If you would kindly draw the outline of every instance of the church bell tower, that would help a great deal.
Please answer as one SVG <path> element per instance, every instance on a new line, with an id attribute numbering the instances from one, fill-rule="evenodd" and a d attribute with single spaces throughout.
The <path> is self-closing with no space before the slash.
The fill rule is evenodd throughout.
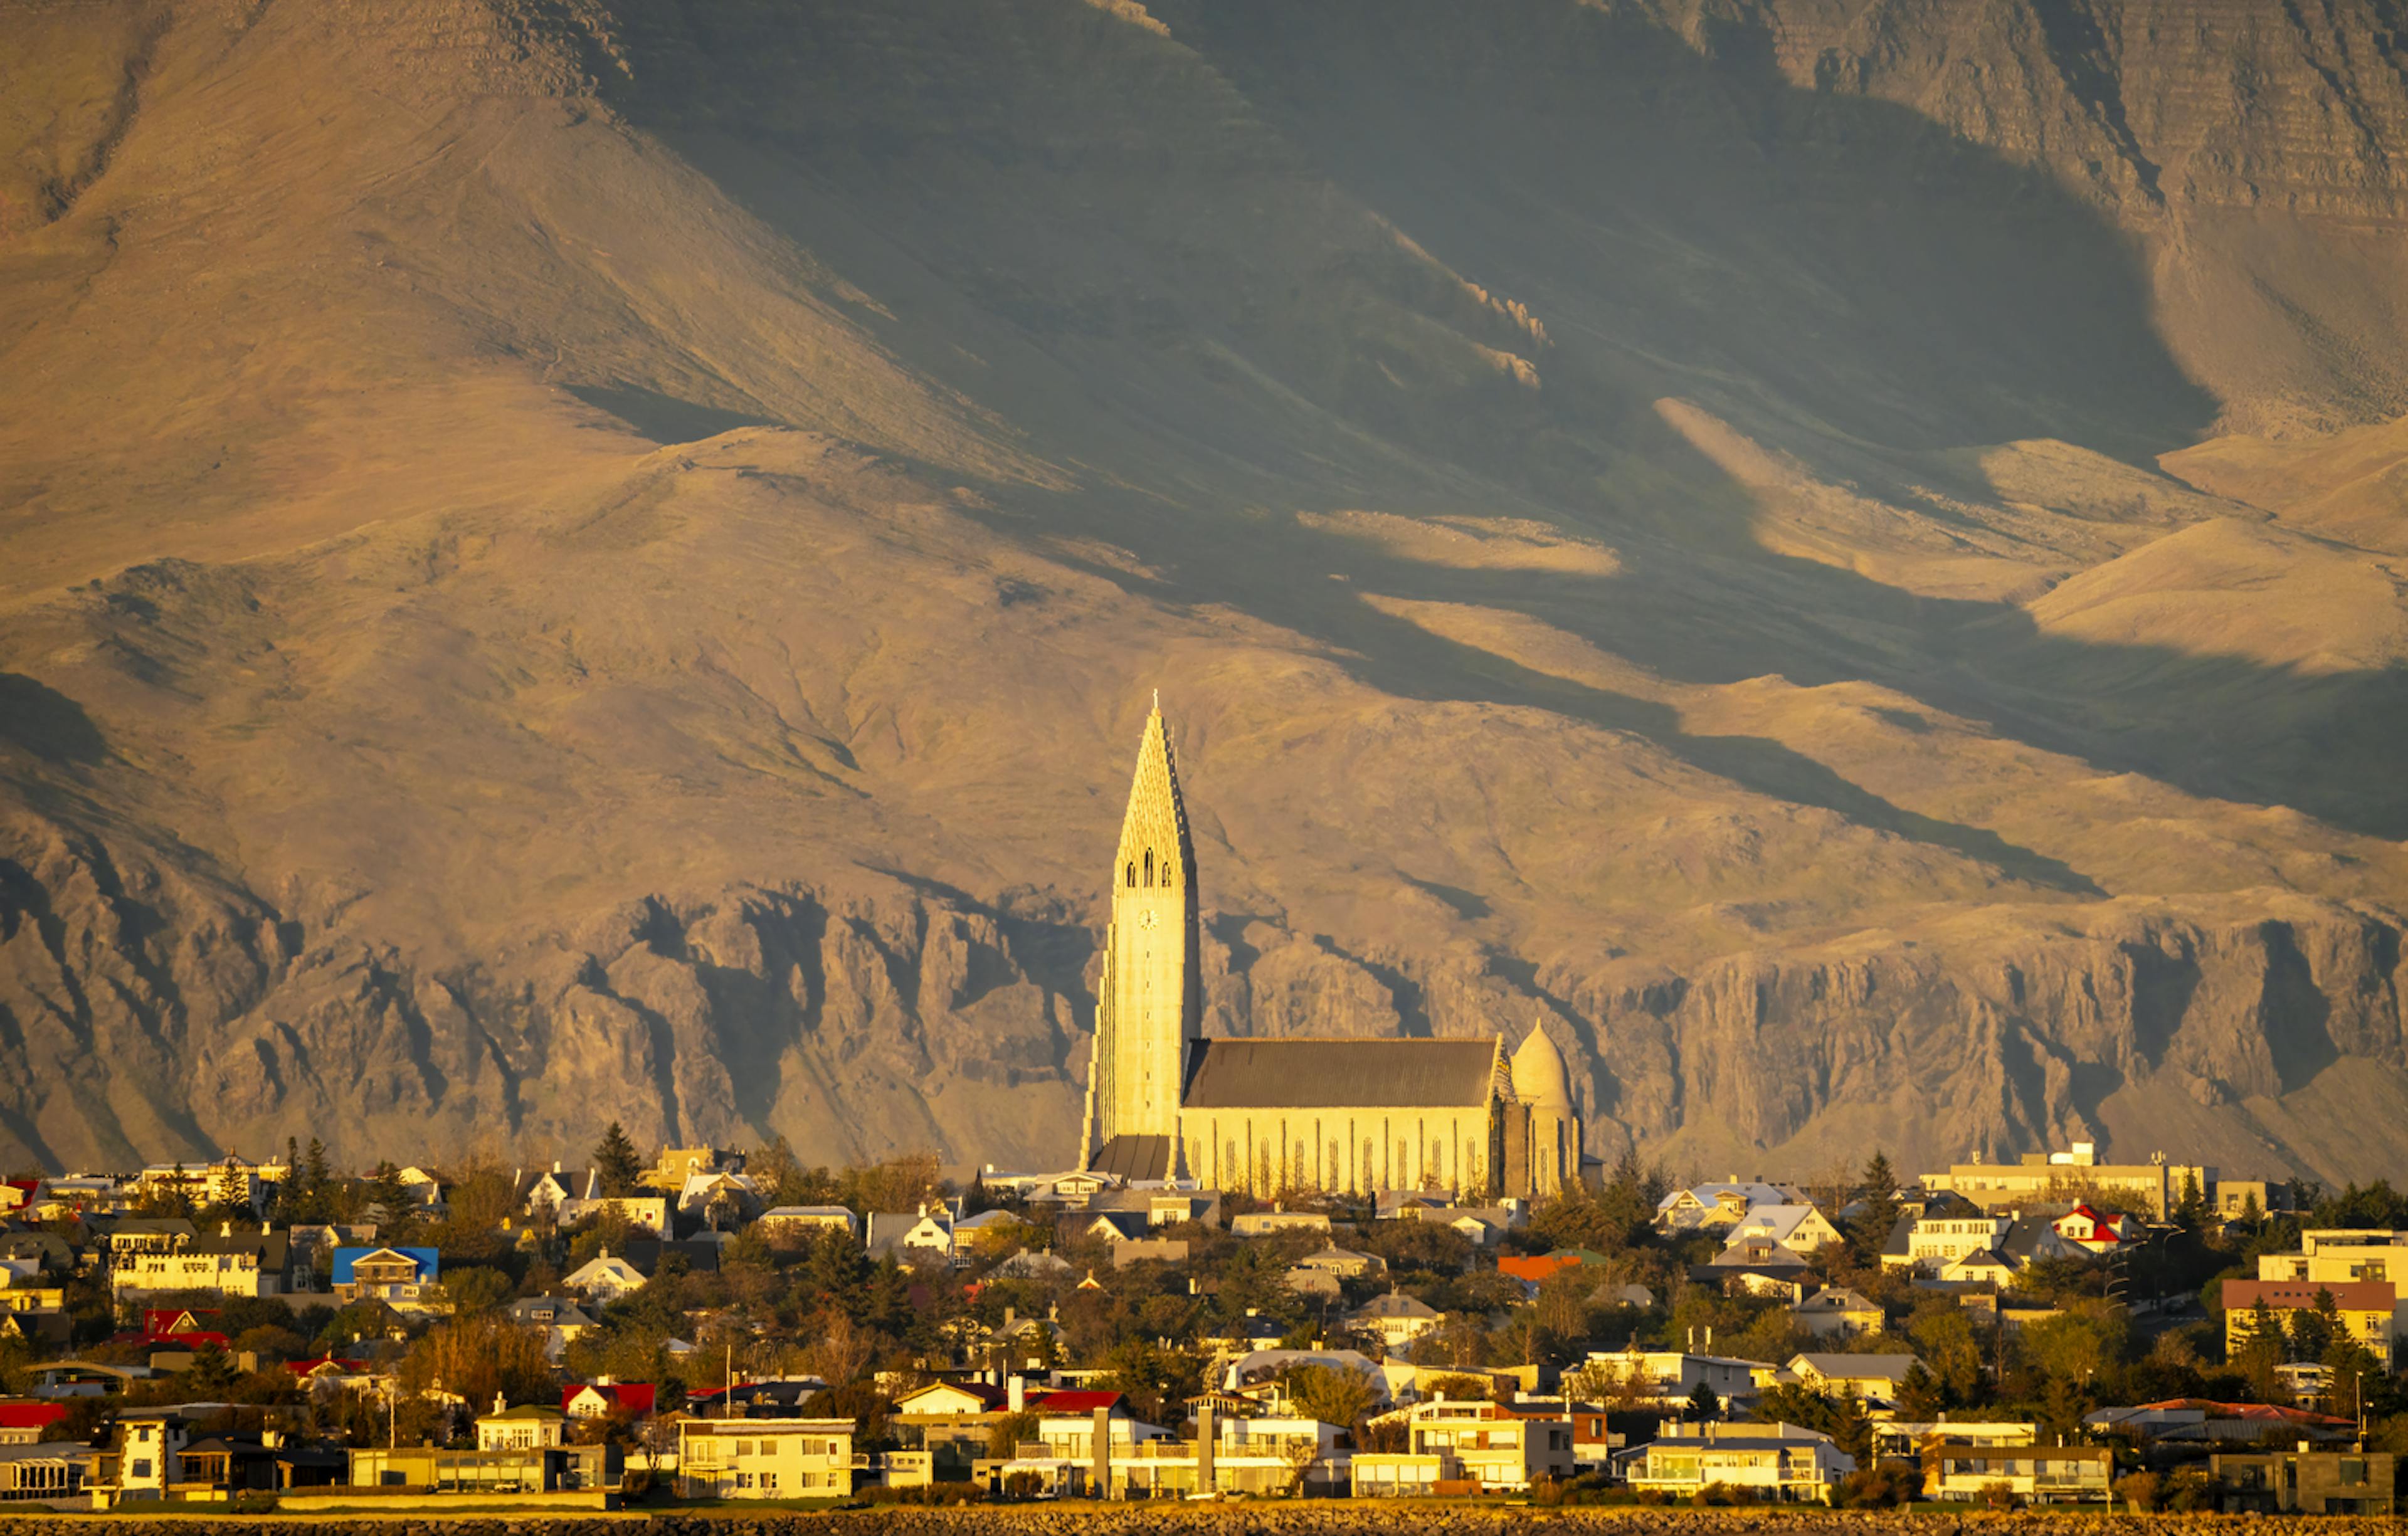
<path id="1" fill-rule="evenodd" d="M 1189 1043 L 1200 1034 L 1202 1006 L 1197 955 L 1197 888 L 1193 849 L 1168 733 L 1157 698 L 1141 734 L 1135 776 L 1111 876 L 1112 895 L 1081 1150 L 1081 1166 L 1141 1180 L 1182 1176 L 1180 1116 Z"/>

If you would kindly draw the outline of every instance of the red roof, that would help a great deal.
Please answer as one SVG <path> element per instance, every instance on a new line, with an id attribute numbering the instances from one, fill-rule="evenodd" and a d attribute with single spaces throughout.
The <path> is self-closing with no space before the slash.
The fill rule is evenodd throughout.
<path id="1" fill-rule="evenodd" d="M 2200 1399 L 2177 1399 L 2139 1405 L 2140 1411 L 2159 1411 L 2184 1409 L 2202 1411 L 2211 1417 L 2242 1419 L 2305 1425 L 2354 1427 L 2355 1420 L 2316 1414 L 2292 1407 L 2250 1403 L 2229 1403 Z"/>
<path id="2" fill-rule="evenodd" d="M 287 1362 L 284 1368 L 297 1375 L 308 1375 L 331 1367 L 348 1373 L 355 1373 L 366 1370 L 366 1361 L 338 1358 L 329 1355 L 322 1358 Z"/>
<path id="3" fill-rule="evenodd" d="M 2251 1310 L 2261 1299 L 2271 1310 L 2315 1310 L 2321 1293 L 2329 1293 L 2338 1311 L 2345 1312 L 2392 1312 L 2398 1297 L 2393 1283 L 2385 1281 L 2323 1282 L 2304 1280 L 2261 1280 L 2229 1279 L 2223 1282 L 2222 1298 L 2227 1312 Z"/>
<path id="4" fill-rule="evenodd" d="M 653 1384 L 595 1384 L 590 1386 L 570 1385 L 563 1388 L 562 1408 L 565 1413 L 577 1397 L 589 1390 L 601 1395 L 611 1402 L 616 1410 L 640 1415 L 652 1413 L 656 1402 L 657 1389 Z"/>
<path id="5" fill-rule="evenodd" d="M 1054 1415 L 1089 1415 L 1098 1409 L 1118 1410 L 1123 1401 L 1123 1394 L 1116 1391 L 1063 1389 L 1030 1395 L 1025 1401 L 1030 1411 Z"/>
<path id="6" fill-rule="evenodd" d="M 1578 1256 L 1567 1253 L 1552 1253 L 1539 1256 L 1503 1256 L 1498 1259 L 1497 1266 L 1499 1273 L 1534 1284 L 1541 1283 L 1554 1274 L 1567 1269 L 1578 1266 L 1582 1261 Z"/>
<path id="7" fill-rule="evenodd" d="M 110 1343 L 133 1344 L 144 1348 L 178 1348 L 196 1350 L 206 1344 L 214 1344 L 223 1350 L 231 1343 L 225 1333 L 207 1330 L 194 1330 L 179 1332 L 122 1332 L 111 1337 Z"/>
<path id="8" fill-rule="evenodd" d="M 216 1309 L 144 1309 L 142 1329 L 144 1334 L 154 1337 L 170 1336 L 192 1330 L 179 1330 L 179 1323 L 188 1319 L 196 1323 L 201 1318 L 218 1316 Z"/>
<path id="9" fill-rule="evenodd" d="M 64 1404 L 56 1402 L 0 1402 L 0 1429 L 15 1430 L 46 1429 L 64 1417 L 67 1411 Z"/>

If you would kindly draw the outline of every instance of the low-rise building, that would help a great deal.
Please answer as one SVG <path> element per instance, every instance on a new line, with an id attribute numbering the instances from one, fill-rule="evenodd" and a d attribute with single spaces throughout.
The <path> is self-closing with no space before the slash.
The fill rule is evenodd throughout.
<path id="1" fill-rule="evenodd" d="M 2260 1255 L 2258 1278 L 2268 1281 L 2360 1282 L 2387 1282 L 2397 1286 L 2408 1285 L 2408 1233 L 2379 1230 L 2309 1230 L 2300 1234 L 2301 1248 L 2297 1252 Z"/>
<path id="2" fill-rule="evenodd" d="M 1840 1338 L 1880 1331 L 1885 1324 L 1885 1309 L 1849 1287 L 1825 1287 L 1790 1308 L 1791 1316 L 1802 1330 L 1818 1339 Z"/>
<path id="3" fill-rule="evenodd" d="M 767 1241 L 777 1246 L 797 1246 L 826 1232 L 838 1232 L 850 1239 L 859 1235 L 859 1220 L 849 1208 L 836 1205 L 784 1205 L 767 1209 L 755 1221 L 752 1228 Z"/>
<path id="4" fill-rule="evenodd" d="M 428 1300 L 428 1290 L 439 1280 L 439 1251 L 433 1246 L 339 1246 L 333 1251 L 331 1280 L 335 1299 L 343 1304 L 361 1300 L 377 1300 L 404 1311 L 422 1305 Z"/>
<path id="5" fill-rule="evenodd" d="M 512 1407 L 497 1395 L 492 1411 L 478 1417 L 474 1424 L 480 1451 L 526 1450 L 556 1446 L 566 1444 L 566 1415 L 561 1410 L 541 1404 L 523 1404 Z"/>
<path id="6" fill-rule="evenodd" d="M 1643 1351 L 1633 1348 L 1621 1351 L 1593 1352 L 1567 1376 L 1567 1391 L 1576 1389 L 1582 1397 L 1611 1401 L 1630 1401 L 1669 1408 L 1685 1404 L 1702 1386 L 1726 1403 L 1751 1401 L 1758 1393 L 1757 1374 L 1767 1369 L 1752 1360 L 1677 1351 Z"/>
<path id="7" fill-rule="evenodd" d="M 854 1486 L 853 1421 L 848 1418 L 689 1418 L 680 1422 L 679 1487 L 681 1497 L 715 1499 L 774 1499 L 851 1495 Z"/>
<path id="8" fill-rule="evenodd" d="M 1996 1485 L 2003 1485 L 2027 1504 L 2104 1503 L 2109 1500 L 2114 1470 L 2114 1451 L 2104 1446 L 2042 1446 L 2036 1444 L 1998 1444 L 1949 1433 L 1953 1427 L 1942 1425 L 1940 1433 L 1922 1444 L 1925 1498 L 1935 1500 L 1971 1502 Z"/>
<path id="9" fill-rule="evenodd" d="M 1722 1182 L 1709 1183 L 1670 1192 L 1659 1202 L 1655 1221 L 1667 1231 L 1727 1229 L 1743 1218 L 1750 1210 L 1759 1206 L 1809 1203 L 1806 1194 L 1796 1187 L 1735 1177 Z"/>
<path id="10" fill-rule="evenodd" d="M 1627 1481 L 1634 1489 L 1689 1498 L 1716 1484 L 1784 1501 L 1829 1503 L 1835 1483 L 1856 1470 L 1855 1459 L 1838 1448 L 1829 1435 L 1786 1424 L 1704 1425 L 1663 1436 L 1633 1454 Z"/>
<path id="11" fill-rule="evenodd" d="M 1803 1260 L 1810 1260 L 1825 1247 L 1842 1242 L 1840 1231 L 1813 1206 L 1803 1202 L 1755 1206 L 1731 1227 L 1724 1246 L 1745 1253 L 1751 1262 L 1767 1262 L 1775 1248 Z"/>
<path id="12" fill-rule="evenodd" d="M 1327 1214 L 1320 1211 L 1297 1211 L 1275 1209 L 1243 1213 L 1231 1218 L 1229 1229 L 1234 1237 L 1255 1238 L 1282 1232 L 1303 1230 L 1326 1234 L 1331 1230 L 1331 1220 Z"/>
<path id="13" fill-rule="evenodd" d="M 1576 1472 L 1573 1429 L 1570 1418 L 1550 1413 L 1524 1414 L 1508 1405 L 1492 1402 L 1460 1402 L 1441 1400 L 1400 1409 L 1408 1432 L 1408 1450 L 1401 1453 L 1355 1453 L 1352 1461 L 1354 1490 L 1357 1497 L 1398 1497 L 1459 1491 L 1490 1493 L 1525 1491 L 1537 1479 L 1567 1480 Z"/>
<path id="14" fill-rule="evenodd" d="M 1856 1398 L 1863 1402 L 1869 1414 L 1876 1417 L 1890 1415 L 1901 1383 L 1916 1362 L 1912 1354 L 1802 1353 L 1792 1357 L 1784 1369 L 1800 1383 L 1820 1393 Z"/>
<path id="15" fill-rule="evenodd" d="M 2401 1330 L 2401 1306 L 2396 1287 L 2390 1281 L 2308 1281 L 2226 1280 L 2222 1286 L 2228 1358 L 2238 1352 L 2258 1332 L 2262 1314 L 2267 1324 L 2291 1329 L 2297 1314 L 2314 1312 L 2329 1302 L 2342 1330 L 2367 1348 L 2387 1370 L 2392 1364 Z"/>
<path id="16" fill-rule="evenodd" d="M 597 1304 L 606 1306 L 642 1288 L 648 1278 L 628 1258 L 612 1255 L 606 1247 L 595 1258 L 567 1275 L 563 1283 L 572 1289 L 583 1292 Z"/>
<path id="17" fill-rule="evenodd" d="M 208 1290 L 230 1296 L 256 1298 L 284 1294 L 291 1287 L 290 1248 L 287 1237 L 262 1225 L 257 1230 L 236 1229 L 230 1223 L 222 1223 L 216 1237 L 182 1236 L 157 1246 L 146 1246 L 125 1254 L 111 1266 L 111 1287 L 120 1299 L 188 1290 Z"/>
<path id="18" fill-rule="evenodd" d="M 2395 1511 L 2398 1495 L 2397 1456 L 2356 1449 L 2214 1454 L 2209 1458 L 2209 1473 L 2222 1509 L 2229 1513 L 2387 1515 Z"/>
<path id="19" fill-rule="evenodd" d="M 1946 1173 L 1920 1175 L 1925 1188 L 1959 1194 L 1985 1211 L 2021 1210 L 2098 1198 L 2161 1222 L 2182 1202 L 2187 1190 L 2197 1190 L 2202 1200 L 2217 1184 L 2217 1170 L 2212 1166 L 2174 1164 L 2159 1154 L 2141 1164 L 2114 1164 L 2100 1162 L 2094 1143 L 2077 1142 L 2067 1152 L 2026 1154 L 2016 1164 L 1971 1163 L 1952 1166 Z"/>
<path id="20" fill-rule="evenodd" d="M 1400 1349 L 1441 1324 L 1444 1316 L 1414 1297 L 1396 1290 L 1377 1297 L 1347 1316 L 1347 1325 L 1353 1331 L 1377 1336 L 1387 1350 Z"/>

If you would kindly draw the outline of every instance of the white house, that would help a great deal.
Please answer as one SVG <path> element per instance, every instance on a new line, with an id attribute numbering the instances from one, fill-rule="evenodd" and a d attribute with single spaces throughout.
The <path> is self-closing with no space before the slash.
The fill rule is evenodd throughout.
<path id="1" fill-rule="evenodd" d="M 1804 1192 L 1794 1187 L 1736 1177 L 1723 1182 L 1703 1184 L 1667 1194 L 1659 1202 L 1656 1219 L 1658 1226 L 1669 1231 L 1719 1229 L 1732 1226 L 1757 1206 L 1810 1203 Z"/>
<path id="2" fill-rule="evenodd" d="M 2009 1216 L 1957 1215 L 1936 1217 L 1902 1218 L 1881 1259 L 1885 1268 L 1913 1268 L 1934 1275 L 1952 1262 L 1984 1251 L 2001 1248 L 2014 1223 Z"/>
<path id="3" fill-rule="evenodd" d="M 917 1255 L 951 1261 L 955 1256 L 953 1216 L 945 1210 L 923 1205 L 916 1214 L 873 1213 L 868 1217 L 866 1248 L 872 1258 L 892 1256 L 904 1260 Z"/>
<path id="4" fill-rule="evenodd" d="M 1786 1424 L 1707 1425 L 1658 1436 L 1632 1464 L 1628 1481 L 1634 1489 L 1688 1498 L 1715 1484 L 1794 1502 L 1829 1502 L 1834 1484 L 1857 1469 L 1854 1458 L 1839 1450 L 1829 1435 Z"/>
<path id="5" fill-rule="evenodd" d="M 1753 1261 L 1763 1262 L 1773 1248 L 1801 1259 L 1810 1259 L 1824 1247 L 1842 1242 L 1842 1234 L 1813 1205 L 1786 1203 L 1753 1207 L 1732 1225 L 1725 1244 L 1726 1251 L 1742 1251 Z"/>
<path id="6" fill-rule="evenodd" d="M 613 1256 L 606 1249 L 565 1278 L 564 1284 L 571 1289 L 582 1291 L 597 1304 L 606 1305 L 642 1288 L 648 1278 L 624 1257 Z"/>
<path id="7" fill-rule="evenodd" d="M 526 1450 L 565 1444 L 566 1416 L 561 1410 L 539 1404 L 524 1404 L 510 1408 L 497 1394 L 493 1411 L 477 1418 L 475 1425 L 480 1451 Z"/>
<path id="8" fill-rule="evenodd" d="M 1348 1327 L 1354 1331 L 1376 1334 L 1387 1349 L 1398 1349 L 1441 1324 L 1442 1315 L 1418 1299 L 1400 1292 L 1393 1291 L 1374 1298 L 1346 1317 Z"/>

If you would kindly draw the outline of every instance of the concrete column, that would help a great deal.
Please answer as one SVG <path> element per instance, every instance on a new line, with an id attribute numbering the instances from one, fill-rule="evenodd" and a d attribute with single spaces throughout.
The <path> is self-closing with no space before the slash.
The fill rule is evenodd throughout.
<path id="1" fill-rule="evenodd" d="M 1111 1498 L 1111 1412 L 1108 1408 L 1099 1407 L 1094 1410 L 1092 1417 L 1093 1443 L 1091 1452 L 1090 1496 L 1099 1499 Z"/>
<path id="2" fill-rule="evenodd" d="M 1208 1405 L 1197 1408 L 1197 1492 L 1208 1494 L 1215 1490 L 1215 1444 L 1216 1427 L 1212 1409 Z"/>

